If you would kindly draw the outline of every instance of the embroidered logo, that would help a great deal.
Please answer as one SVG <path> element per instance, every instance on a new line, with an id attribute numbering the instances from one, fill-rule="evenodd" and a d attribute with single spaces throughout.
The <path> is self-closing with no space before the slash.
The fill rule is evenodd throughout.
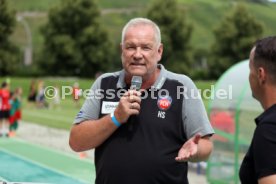
<path id="1" fill-rule="evenodd" d="M 157 104 L 159 109 L 163 111 L 165 111 L 169 109 L 172 103 L 172 98 L 169 96 L 162 96 L 158 98 Z"/>

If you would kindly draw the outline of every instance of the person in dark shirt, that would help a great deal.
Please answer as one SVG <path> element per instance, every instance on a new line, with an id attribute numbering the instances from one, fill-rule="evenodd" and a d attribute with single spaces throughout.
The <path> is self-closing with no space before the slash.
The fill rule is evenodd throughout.
<path id="1" fill-rule="evenodd" d="M 249 81 L 253 97 L 259 101 L 265 111 L 260 116 L 255 119 L 256 127 L 251 144 L 241 166 L 239 175 L 242 184 L 276 184 L 276 36 L 268 37 L 257 41 L 250 54 L 249 69 L 250 67 Z"/>
<path id="2" fill-rule="evenodd" d="M 116 72 L 103 74 L 95 81 L 91 88 L 91 94 L 96 94 L 87 98 L 76 118 L 70 134 L 70 145 L 72 149 L 79 152 L 95 148 L 96 184 L 188 184 L 187 173 L 187 161 L 196 162 L 206 160 L 212 151 L 212 143 L 209 138 L 214 132 L 211 126 L 201 99 L 192 97 L 197 95 L 191 93 L 198 91 L 190 78 L 185 75 L 173 73 L 166 70 L 164 66 L 158 63 L 162 57 L 163 47 L 161 40 L 160 31 L 157 25 L 149 19 L 141 18 L 136 18 L 129 21 L 122 31 L 121 54 L 123 70 Z M 132 89 L 133 79 L 140 79 L 141 91 Z M 178 89 L 186 89 L 187 93 L 183 95 Z M 97 98 L 99 90 L 101 95 Z M 118 95 L 120 91 L 122 95 Z"/>

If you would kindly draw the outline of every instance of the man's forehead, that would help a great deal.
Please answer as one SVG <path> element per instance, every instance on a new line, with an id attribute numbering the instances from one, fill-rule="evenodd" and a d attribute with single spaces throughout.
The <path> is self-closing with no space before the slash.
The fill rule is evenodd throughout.
<path id="1" fill-rule="evenodd" d="M 148 25 L 136 25 L 132 26 L 127 29 L 125 34 L 127 35 L 132 34 L 136 34 L 138 35 L 139 33 L 145 35 L 150 35 L 154 36 L 155 34 L 154 28 L 152 26 Z"/>
<path id="2" fill-rule="evenodd" d="M 123 38 L 122 43 L 123 45 L 130 44 L 136 44 L 142 45 L 140 44 L 147 45 L 151 45 L 153 46 L 159 44 L 157 43 L 158 41 L 157 34 L 154 26 L 149 24 L 135 24 L 137 25 L 132 25 L 128 27 L 125 31 L 124 36 L 124 40 Z"/>
<path id="3" fill-rule="evenodd" d="M 147 39 L 143 40 L 138 40 L 140 41 L 133 39 L 128 39 L 126 40 L 125 40 L 123 44 L 128 45 L 138 44 L 141 45 L 153 45 L 156 43 L 153 41 L 151 41 Z"/>
<path id="4" fill-rule="evenodd" d="M 155 38 L 153 37 L 141 37 L 143 38 L 135 37 L 128 37 L 126 36 L 123 42 L 123 44 L 139 44 L 148 45 L 152 45 L 156 43 Z"/>

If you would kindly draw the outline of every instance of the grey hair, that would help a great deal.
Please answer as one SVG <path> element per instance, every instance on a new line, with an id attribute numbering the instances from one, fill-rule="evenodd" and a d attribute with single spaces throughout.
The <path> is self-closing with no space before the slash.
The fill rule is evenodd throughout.
<path id="1" fill-rule="evenodd" d="M 133 27 L 139 25 L 148 25 L 153 27 L 155 31 L 155 38 L 157 43 L 160 44 L 161 42 L 161 35 L 160 30 L 156 23 L 155 23 L 149 19 L 145 18 L 134 18 L 130 20 L 124 27 L 122 31 L 121 43 L 123 43 L 127 29 L 131 27 Z"/>

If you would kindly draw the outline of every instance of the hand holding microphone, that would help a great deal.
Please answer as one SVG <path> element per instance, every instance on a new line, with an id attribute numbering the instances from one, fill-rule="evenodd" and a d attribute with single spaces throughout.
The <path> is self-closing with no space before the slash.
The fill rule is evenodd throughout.
<path id="1" fill-rule="evenodd" d="M 138 76 L 133 76 L 131 81 L 131 85 L 130 90 L 126 92 L 120 100 L 118 106 L 115 110 L 114 114 L 119 122 L 122 123 L 126 123 L 128 119 L 131 115 L 135 115 L 139 114 L 140 110 L 141 97 L 140 99 L 141 94 L 139 91 L 141 87 L 142 83 L 142 77 Z"/>

